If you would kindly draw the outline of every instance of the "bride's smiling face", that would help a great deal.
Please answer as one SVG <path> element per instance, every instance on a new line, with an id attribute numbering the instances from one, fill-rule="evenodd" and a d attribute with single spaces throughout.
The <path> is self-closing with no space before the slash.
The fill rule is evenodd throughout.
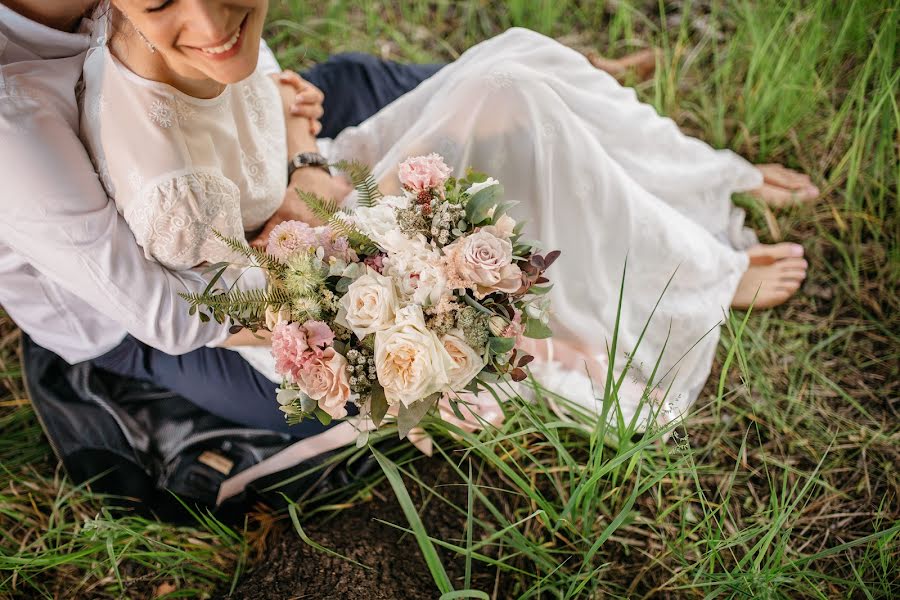
<path id="1" fill-rule="evenodd" d="M 158 58 L 163 60 L 168 68 L 180 77 L 188 79 L 210 79 L 223 84 L 235 83 L 251 75 L 257 65 L 260 41 L 269 0 L 112 0 L 115 6 L 131 24 L 134 30 L 131 34 L 142 36 L 153 48 Z"/>

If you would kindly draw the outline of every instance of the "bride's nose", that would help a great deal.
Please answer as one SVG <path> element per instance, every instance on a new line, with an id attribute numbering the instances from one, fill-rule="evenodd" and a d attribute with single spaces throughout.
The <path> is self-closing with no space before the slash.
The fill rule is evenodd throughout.
<path id="1" fill-rule="evenodd" d="M 187 28 L 191 33 L 193 39 L 205 45 L 212 45 L 220 42 L 234 32 L 229 30 L 230 20 L 230 9 L 220 0 L 189 0 L 183 4 L 184 18 Z"/>

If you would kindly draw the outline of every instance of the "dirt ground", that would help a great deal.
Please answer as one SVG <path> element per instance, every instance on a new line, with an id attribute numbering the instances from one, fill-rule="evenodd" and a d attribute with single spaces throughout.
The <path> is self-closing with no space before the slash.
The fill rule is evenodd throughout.
<path id="1" fill-rule="evenodd" d="M 289 522 L 276 533 L 276 537 L 268 546 L 265 558 L 243 578 L 232 595 L 222 594 L 220 600 L 270 600 L 303 599 L 332 600 L 352 598 L 356 600 L 437 599 L 439 595 L 414 537 L 379 521 L 384 521 L 408 528 L 408 522 L 386 479 L 373 489 L 373 499 L 341 511 L 335 519 L 309 522 L 302 529 L 312 540 L 374 569 L 370 571 L 307 545 L 295 532 Z M 441 540 L 464 544 L 466 518 L 404 475 L 404 481 L 416 506 L 425 505 L 420 515 L 430 536 Z M 424 458 L 413 463 L 418 476 L 425 485 L 437 488 L 442 496 L 457 506 L 466 507 L 466 489 L 445 460 Z M 498 597 L 504 597 L 495 570 L 481 562 L 473 561 L 471 588 L 488 592 L 498 589 Z M 464 560 L 439 549 L 441 558 L 454 589 L 464 589 Z"/>

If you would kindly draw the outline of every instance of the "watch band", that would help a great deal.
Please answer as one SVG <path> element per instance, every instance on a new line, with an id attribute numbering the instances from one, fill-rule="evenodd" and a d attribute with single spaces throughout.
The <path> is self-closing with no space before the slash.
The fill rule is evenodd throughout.
<path id="1" fill-rule="evenodd" d="M 288 161 L 288 180 L 290 180 L 294 172 L 300 168 L 309 167 L 321 168 L 326 172 L 330 174 L 329 164 L 326 158 L 320 154 L 315 152 L 303 152 L 295 155 Z"/>

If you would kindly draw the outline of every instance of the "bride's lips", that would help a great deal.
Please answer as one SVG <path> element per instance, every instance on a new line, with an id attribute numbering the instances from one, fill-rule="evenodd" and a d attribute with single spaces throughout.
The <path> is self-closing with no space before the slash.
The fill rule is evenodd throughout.
<path id="1" fill-rule="evenodd" d="M 249 12 L 244 18 L 237 30 L 224 40 L 214 45 L 207 46 L 202 48 L 187 46 L 192 50 L 209 60 L 218 61 L 226 60 L 233 57 L 239 53 L 242 46 L 249 17 Z"/>

